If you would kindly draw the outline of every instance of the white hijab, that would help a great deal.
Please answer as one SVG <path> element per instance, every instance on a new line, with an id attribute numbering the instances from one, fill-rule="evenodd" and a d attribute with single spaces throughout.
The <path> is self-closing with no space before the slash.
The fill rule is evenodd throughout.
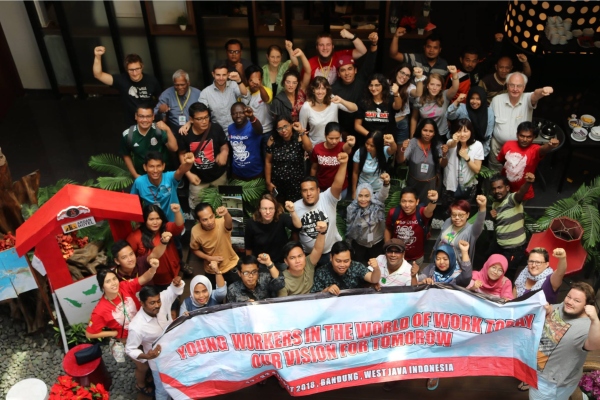
<path id="1" fill-rule="evenodd" d="M 202 275 L 196 275 L 192 280 L 190 286 L 190 297 L 192 302 L 195 307 L 203 307 L 207 304 L 199 304 L 195 299 L 193 294 L 195 289 L 196 285 L 200 283 L 204 285 L 208 289 L 209 300 L 210 302 L 210 297 L 212 293 L 212 284 L 206 276 Z"/>

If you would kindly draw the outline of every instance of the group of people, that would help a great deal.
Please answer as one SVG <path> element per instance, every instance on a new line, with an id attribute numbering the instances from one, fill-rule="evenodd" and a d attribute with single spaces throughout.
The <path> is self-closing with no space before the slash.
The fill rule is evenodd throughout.
<path id="1" fill-rule="evenodd" d="M 129 125 L 121 137 L 120 152 L 134 180 L 131 192 L 142 199 L 144 222 L 125 239 L 113 245 L 114 266 L 97 273 L 104 295 L 92 314 L 87 331 L 89 338 L 113 337 L 126 344 L 125 351 L 136 363 L 136 388 L 142 393 L 168 399 L 152 360 L 160 354 L 160 347 L 151 344 L 177 315 L 225 302 L 257 301 L 272 297 L 324 292 L 337 295 L 345 288 L 451 284 L 508 301 L 541 288 L 550 304 L 555 303 L 566 271 L 566 251 L 554 248 L 552 254 L 559 262 L 555 271 L 549 265 L 549 252 L 539 247 L 526 254 L 523 203 L 533 197 L 534 171 L 540 159 L 559 144 L 555 138 L 542 145 L 532 143 L 537 133 L 531 114 L 540 99 L 553 93 L 551 86 L 524 93 L 530 70 L 525 55 L 517 55 L 524 72 L 512 72 L 512 59 L 498 56 L 503 36 L 497 33 L 493 53 L 485 59 L 478 49 L 466 46 L 457 68 L 440 57 L 442 39 L 434 33 L 427 37 L 423 53 L 402 53 L 397 46 L 405 28 L 397 28 L 389 55 L 400 63 L 389 77 L 374 71 L 378 40 L 376 32 L 368 35 L 369 49 L 358 36 L 342 29 L 340 36 L 352 42 L 353 49 L 334 51 L 333 38 L 328 32 L 316 37 L 317 55 L 309 59 L 288 40 L 284 45 L 290 60 L 283 62 L 283 50 L 275 44 L 267 49 L 267 64 L 260 68 L 242 57 L 242 43 L 234 38 L 225 44 L 227 58 L 213 65 L 214 82 L 201 91 L 191 86 L 188 74 L 180 69 L 173 74 L 173 86 L 160 94 L 157 80 L 143 72 L 143 62 L 136 54 L 125 57 L 127 74 L 111 75 L 102 71 L 103 47 L 95 47 L 94 77 L 120 91 Z M 245 228 L 245 253 L 241 258 L 231 245 L 233 220 L 226 207 L 215 208 L 199 199 L 203 189 L 225 185 L 231 178 L 249 181 L 264 178 L 267 190 Z M 600 348 L 597 313 L 587 306 L 594 300 L 586 285 L 575 284 L 564 303 L 546 318 L 591 321 L 588 341 L 576 351 Z M 185 227 L 176 189 L 185 175 L 189 189 L 188 204 L 197 223 L 190 231 L 190 252 L 201 261 L 204 271 L 190 281 L 190 297 L 178 302 L 185 283 L 181 277 L 194 274 L 182 260 L 180 239 Z M 494 201 L 488 214 L 494 219 L 496 239 L 483 266 L 473 266 L 476 243 L 488 212 L 487 197 L 477 194 L 477 175 L 484 164 L 500 173 L 488 180 Z M 386 211 L 394 164 L 408 164 L 407 186 L 401 190 L 399 204 Z M 432 217 L 439 203 L 449 211 L 431 255 L 424 252 Z M 572 376 L 557 379 L 551 367 L 539 371 L 556 390 L 572 384 Z M 346 232 L 338 232 L 337 202 L 345 198 L 352 200 L 346 211 Z M 572 339 L 546 343 L 547 365 L 553 365 L 552 346 L 568 346 Z M 478 206 L 475 220 L 469 223 L 471 204 Z M 429 379 L 428 390 L 436 389 L 439 380 Z M 486 63 L 496 71 L 483 77 Z M 147 363 L 152 371 L 154 387 L 150 382 Z M 363 56 L 364 61 L 359 69 L 355 61 Z"/>

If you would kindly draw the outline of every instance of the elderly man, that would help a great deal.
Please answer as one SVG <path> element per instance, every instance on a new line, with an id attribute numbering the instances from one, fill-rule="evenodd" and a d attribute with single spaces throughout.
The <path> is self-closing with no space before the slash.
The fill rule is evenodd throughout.
<path id="1" fill-rule="evenodd" d="M 172 78 L 173 82 L 173 86 L 165 90 L 158 99 L 158 103 L 154 109 L 154 113 L 158 115 L 159 119 L 165 120 L 172 132 L 177 132 L 180 128 L 188 122 L 188 112 L 189 108 L 199 97 L 201 93 L 199 89 L 190 86 L 190 81 L 189 74 L 180 68 L 174 73 Z"/>
<path id="2" fill-rule="evenodd" d="M 140 290 L 139 295 L 142 308 L 131 321 L 129 325 L 129 333 L 126 346 L 126 353 L 134 360 L 143 362 L 147 361 L 152 371 L 155 388 L 155 396 L 156 400 L 166 400 L 170 398 L 167 393 L 160 378 L 154 359 L 160 355 L 161 351 L 160 345 L 152 348 L 153 343 L 158 339 L 173 320 L 171 312 L 171 306 L 178 296 L 182 294 L 186 283 L 178 276 L 173 279 L 172 283 L 166 290 L 159 292 L 157 288 L 153 286 L 145 286 Z M 139 349 L 141 344 L 143 351 Z"/>
<path id="3" fill-rule="evenodd" d="M 544 400 L 548 399 L 567 400 L 577 387 L 582 374 L 582 368 L 589 351 L 600 350 L 600 322 L 595 305 L 595 291 L 589 284 L 582 282 L 572 283 L 570 290 L 567 294 L 563 303 L 552 305 L 546 305 L 546 314 L 543 332 L 539 344 L 537 356 L 538 389 L 529 388 L 529 400 Z"/>
<path id="4" fill-rule="evenodd" d="M 494 130 L 492 136 L 490 153 L 488 157 L 489 163 L 489 168 L 495 171 L 501 171 L 502 165 L 498 162 L 497 157 L 504 143 L 510 140 L 517 140 L 516 134 L 518 125 L 524 121 L 532 121 L 532 114 L 539 100 L 553 93 L 553 88 L 548 86 L 537 89 L 533 92 L 523 93 L 527 82 L 527 76 L 520 72 L 517 72 L 507 75 L 507 84 L 508 92 L 495 96 L 490 105 L 495 116 L 495 121 Z"/>
<path id="5" fill-rule="evenodd" d="M 227 295 L 226 299 L 228 303 L 239 302 L 249 302 L 261 300 L 276 296 L 279 291 L 284 288 L 285 284 L 284 278 L 271 260 L 268 254 L 264 253 L 257 256 L 247 255 L 242 258 L 237 270 L 240 280 L 228 286 Z M 259 272 L 258 263 L 265 265 L 269 272 Z"/>
<path id="6" fill-rule="evenodd" d="M 512 72 L 513 68 L 513 62 L 511 58 L 507 56 L 499 58 L 495 65 L 495 72 L 484 76 L 479 82 L 479 86 L 483 87 L 486 92 L 488 104 L 489 105 L 494 97 L 500 94 L 507 92 L 506 85 L 506 79 L 508 74 Z M 525 54 L 517 54 L 518 59 L 522 65 L 523 72 L 527 77 L 531 77 L 532 71 Z"/>
<path id="7" fill-rule="evenodd" d="M 339 241 L 334 244 L 331 250 L 330 259 L 330 263 L 322 267 L 317 270 L 314 279 L 314 284 L 311 290 L 312 293 L 321 292 L 326 292 L 338 296 L 341 290 L 357 288 L 364 282 L 376 284 L 379 282 L 381 271 L 377 265 L 367 267 L 356 261 L 352 261 L 352 248 L 346 241 Z"/>
<path id="8" fill-rule="evenodd" d="M 129 126 L 135 124 L 136 120 L 134 119 L 138 106 L 142 104 L 157 98 L 160 92 L 160 85 L 155 77 L 143 73 L 143 63 L 141 57 L 136 54 L 130 54 L 126 56 L 124 62 L 127 74 L 109 74 L 102 71 L 102 56 L 106 51 L 105 46 L 97 46 L 94 50 L 93 76 L 101 82 L 118 90 L 123 103 L 125 123 Z"/>
<path id="9" fill-rule="evenodd" d="M 340 30 L 340 36 L 345 39 L 349 39 L 355 47 L 353 50 L 342 50 L 334 52 L 333 40 L 331 34 L 326 32 L 318 35 L 316 42 L 317 55 L 308 60 L 311 67 L 311 78 L 318 76 L 322 76 L 328 79 L 329 83 L 333 84 L 336 80 L 338 76 L 337 72 L 340 67 L 340 59 L 344 56 L 350 56 L 356 60 L 368 52 L 362 40 L 358 36 L 351 33 L 345 29 Z"/>
<path id="10" fill-rule="evenodd" d="M 417 284 L 417 275 L 419 271 L 419 265 L 415 262 L 411 264 L 404 259 L 405 248 L 406 248 L 404 240 L 396 238 L 392 238 L 384 243 L 383 250 L 385 254 L 381 255 L 376 258 L 370 259 L 368 263 L 370 267 L 378 267 L 381 272 L 380 280 L 377 286 L 408 286 Z"/>

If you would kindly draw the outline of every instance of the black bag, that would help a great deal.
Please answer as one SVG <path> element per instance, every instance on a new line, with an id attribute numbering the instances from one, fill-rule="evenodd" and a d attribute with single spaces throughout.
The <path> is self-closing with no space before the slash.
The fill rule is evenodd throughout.
<path id="1" fill-rule="evenodd" d="M 101 346 L 100 348 L 101 342 L 96 342 L 90 347 L 88 347 L 75 353 L 75 357 L 77 365 L 82 365 L 97 359 L 102 356 Z"/>

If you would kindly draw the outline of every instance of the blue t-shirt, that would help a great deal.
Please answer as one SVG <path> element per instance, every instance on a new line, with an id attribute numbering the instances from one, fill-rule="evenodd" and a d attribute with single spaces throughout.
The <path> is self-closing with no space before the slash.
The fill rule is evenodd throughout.
<path id="1" fill-rule="evenodd" d="M 176 171 L 171 171 L 162 173 L 162 179 L 158 187 L 152 184 L 149 179 L 147 174 L 139 176 L 134 182 L 131 189 L 131 194 L 139 195 L 142 199 L 145 205 L 150 204 L 159 204 L 166 216 L 169 222 L 174 222 L 174 214 L 171 209 L 170 204 L 180 204 L 177 195 L 177 187 L 179 183 L 174 177 Z"/>
<path id="2" fill-rule="evenodd" d="M 360 171 L 357 185 L 363 183 L 369 183 L 372 187 L 374 192 L 380 191 L 382 186 L 382 182 L 380 178 L 383 168 L 381 168 L 381 172 L 377 173 L 378 165 L 378 160 L 372 157 L 370 153 L 367 152 L 367 157 L 364 165 L 362 171 Z M 353 157 L 353 162 L 358 164 L 360 161 L 360 151 L 356 151 Z M 388 153 L 389 146 L 384 146 L 384 153 L 387 161 L 391 157 Z"/>
<path id="3" fill-rule="evenodd" d="M 238 128 L 233 124 L 229 125 L 228 130 L 229 138 L 233 151 L 232 173 L 240 177 L 246 179 L 254 177 L 262 173 L 264 169 L 260 148 L 261 144 L 261 135 L 257 134 L 254 130 L 251 123 L 248 121 L 243 127 Z"/>

